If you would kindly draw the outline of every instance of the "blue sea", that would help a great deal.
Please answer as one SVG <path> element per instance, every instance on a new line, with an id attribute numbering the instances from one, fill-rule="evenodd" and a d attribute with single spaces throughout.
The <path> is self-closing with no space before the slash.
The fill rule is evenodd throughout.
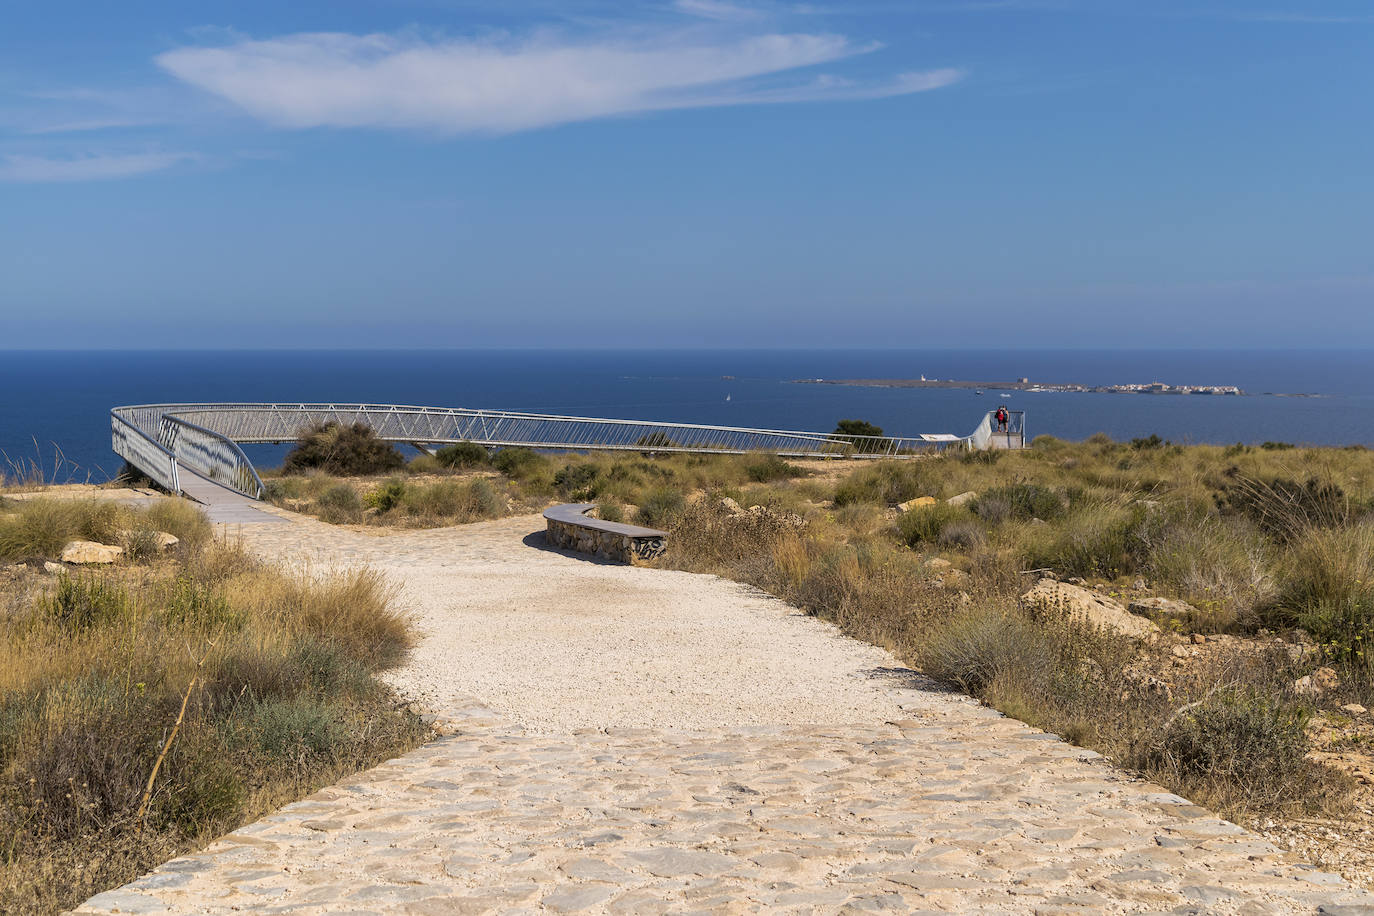
<path id="1" fill-rule="evenodd" d="M 561 351 L 487 350 L 363 351 L 180 351 L 0 351 L 0 450 L 7 465 L 35 461 L 57 480 L 104 480 L 122 464 L 110 450 L 108 410 L 115 405 L 157 402 L 224 401 L 336 401 L 464 407 L 790 429 L 829 431 L 840 417 L 865 419 L 894 434 L 967 433 L 999 402 L 1026 412 L 1028 433 L 1080 439 L 1101 431 L 1121 440 L 1153 434 L 1181 443 L 1257 443 L 1269 440 L 1321 445 L 1374 444 L 1374 350 L 1272 351 L 895 350 Z M 867 388 L 792 383 L 813 378 L 911 378 L 919 377 L 989 381 L 1026 377 L 1044 383 L 1237 385 L 1253 394 L 1239 397 L 1031 392 Z M 263 446 L 252 451 L 254 460 L 270 466 L 281 452 Z M 1271 393 L 1319 395 L 1315 397 L 1282 397 Z"/>

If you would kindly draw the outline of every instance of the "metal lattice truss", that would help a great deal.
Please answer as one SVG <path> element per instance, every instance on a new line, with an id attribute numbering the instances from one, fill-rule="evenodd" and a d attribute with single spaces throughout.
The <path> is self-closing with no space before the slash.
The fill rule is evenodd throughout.
<path id="1" fill-rule="evenodd" d="M 554 450 L 618 450 L 660 453 L 681 452 L 733 454 L 766 452 L 788 457 L 903 457 L 950 446 L 973 448 L 1018 447 L 1023 440 L 1021 411 L 1013 415 L 1014 434 L 995 433 L 990 413 L 970 436 L 926 435 L 915 437 L 838 436 L 822 433 L 546 415 L 506 411 L 363 404 L 253 403 L 139 405 L 112 409 L 113 450 L 169 490 L 179 493 L 178 466 L 183 466 L 253 498 L 260 498 L 263 484 L 239 444 L 292 442 L 308 427 L 321 423 L 365 424 L 384 440 L 424 446 L 468 442 L 494 447 L 517 446 Z"/>

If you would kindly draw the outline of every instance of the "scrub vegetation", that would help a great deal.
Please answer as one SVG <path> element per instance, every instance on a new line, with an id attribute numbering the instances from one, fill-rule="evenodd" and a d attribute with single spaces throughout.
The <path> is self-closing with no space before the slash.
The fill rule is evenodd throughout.
<path id="1" fill-rule="evenodd" d="M 914 460 L 790 461 L 767 455 L 546 454 L 515 448 L 492 452 L 468 442 L 415 460 L 390 478 L 273 478 L 273 499 L 332 519 L 406 525 L 450 524 L 539 509 L 558 501 L 594 502 L 601 517 L 670 529 L 668 564 L 749 582 L 896 654 L 906 662 L 1012 715 L 1093 749 L 1227 815 L 1249 821 L 1346 811 L 1357 787 L 1323 750 L 1332 722 L 1351 722 L 1341 706 L 1374 706 L 1370 643 L 1374 638 L 1374 454 L 1364 449 L 1173 445 L 1153 436 L 1120 444 L 1100 435 L 1080 444 L 1042 437 L 1024 452 L 954 452 Z M 1118 600 L 1176 599 L 1156 638 L 1142 642 L 1024 602 L 1022 597 L 1041 577 L 1072 581 Z M 1374 723 L 1365 720 L 1341 739 L 1353 748 L 1374 743 Z M 860 421 L 843 421 L 842 432 L 880 436 Z M 898 508 L 923 496 L 927 505 Z"/>
<path id="2" fill-rule="evenodd" d="M 428 731 L 373 674 L 402 661 L 413 638 L 407 621 L 393 609 L 388 584 L 365 569 L 333 578 L 290 575 L 250 558 L 235 545 L 215 539 L 202 513 L 188 504 L 166 499 L 141 512 L 106 501 L 62 499 L 0 500 L 0 626 L 0 913 L 57 913 L 333 781 L 414 747 Z M 127 546 L 124 560 L 98 569 L 66 567 L 55 573 L 44 570 L 72 536 Z M 168 531 L 181 540 L 171 553 L 136 549 L 144 531 Z"/>

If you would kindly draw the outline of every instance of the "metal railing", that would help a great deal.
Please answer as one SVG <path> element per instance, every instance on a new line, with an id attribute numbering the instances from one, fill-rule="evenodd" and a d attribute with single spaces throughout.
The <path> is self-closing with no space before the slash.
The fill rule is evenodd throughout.
<path id="1" fill-rule="evenodd" d="M 613 450 L 661 453 L 683 452 L 736 454 L 762 450 L 786 457 L 906 457 L 950 446 L 981 449 L 1013 447 L 1013 436 L 994 432 L 990 413 L 970 436 L 928 435 L 913 437 L 842 436 L 826 433 L 550 415 L 519 412 L 390 405 L 302 403 L 142 404 L 112 409 L 115 451 L 170 489 L 177 490 L 175 473 L 177 462 L 239 492 L 259 499 L 263 484 L 238 443 L 277 443 L 295 440 L 304 429 L 319 423 L 365 424 L 382 439 L 393 442 L 440 445 L 468 441 L 492 447 L 520 446 L 554 450 Z M 1022 412 L 1014 412 L 1016 428 L 1022 427 Z"/>

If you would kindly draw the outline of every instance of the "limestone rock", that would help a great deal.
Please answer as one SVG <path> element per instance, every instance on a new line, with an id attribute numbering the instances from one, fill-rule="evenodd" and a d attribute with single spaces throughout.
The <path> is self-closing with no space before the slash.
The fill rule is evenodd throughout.
<path id="1" fill-rule="evenodd" d="M 736 516 L 745 514 L 745 510 L 740 505 L 737 501 L 730 497 L 724 497 L 719 502 L 720 507 L 726 510 L 731 514 Z"/>
<path id="2" fill-rule="evenodd" d="M 967 491 L 945 500 L 947 504 L 953 506 L 962 506 L 977 500 L 979 495 L 976 491 Z"/>
<path id="3" fill-rule="evenodd" d="M 1365 706 L 1355 703 L 1342 705 L 1341 709 L 1348 714 L 1353 715 L 1364 715 L 1367 711 Z"/>
<path id="4" fill-rule="evenodd" d="M 164 552 L 169 551 L 176 547 L 179 543 L 179 538 L 167 532 L 161 531 L 156 531 L 155 536 L 159 549 Z"/>
<path id="5" fill-rule="evenodd" d="M 1159 627 L 1151 621 L 1130 613 L 1120 603 L 1082 587 L 1043 578 L 1022 597 L 1022 602 L 1028 607 L 1043 614 L 1058 614 L 1089 625 L 1117 632 L 1136 639 L 1146 639 L 1159 634 Z"/>
<path id="6" fill-rule="evenodd" d="M 1311 674 L 1298 679 L 1292 685 L 1294 692 L 1300 695 L 1316 697 L 1340 686 L 1340 678 L 1333 668 L 1323 666 L 1318 668 Z"/>
<path id="7" fill-rule="evenodd" d="M 953 564 L 948 560 L 938 557 L 932 557 L 925 562 L 925 565 L 930 571 L 939 573 L 950 569 Z"/>
<path id="8" fill-rule="evenodd" d="M 60 557 L 63 562 L 77 564 L 107 564 L 116 562 L 124 553 L 124 548 L 117 546 L 105 545 L 90 541 L 76 540 L 68 543 L 63 549 Z"/>
<path id="9" fill-rule="evenodd" d="M 51 561 L 45 561 L 43 565 L 45 572 L 52 574 L 56 574 L 64 572 L 66 568 L 62 564 Z"/>
<path id="10" fill-rule="evenodd" d="M 905 513 L 917 508 L 935 505 L 937 501 L 934 497 L 928 496 L 922 496 L 905 502 L 899 503 L 896 508 L 901 512 Z"/>
<path id="11" fill-rule="evenodd" d="M 1184 601 L 1163 597 L 1148 597 L 1135 599 L 1129 602 L 1128 610 L 1132 613 L 1151 618 L 1158 616 L 1173 618 L 1182 617 L 1196 613 L 1196 608 Z"/>

